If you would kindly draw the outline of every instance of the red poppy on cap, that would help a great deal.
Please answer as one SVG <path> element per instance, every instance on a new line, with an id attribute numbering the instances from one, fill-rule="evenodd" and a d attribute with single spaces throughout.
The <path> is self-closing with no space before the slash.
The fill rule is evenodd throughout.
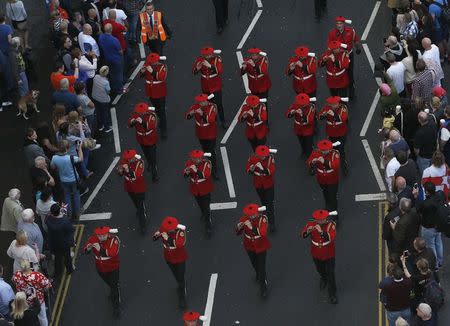
<path id="1" fill-rule="evenodd" d="M 137 154 L 136 150 L 132 149 L 128 149 L 130 150 L 125 150 L 122 154 L 122 159 L 125 160 L 129 160 L 135 157 L 136 154 L 137 156 Z"/>
<path id="2" fill-rule="evenodd" d="M 332 149 L 333 147 L 333 143 L 331 141 L 327 140 L 322 140 L 318 142 L 317 146 L 320 151 L 328 151 Z"/>
<path id="3" fill-rule="evenodd" d="M 346 18 L 342 16 L 337 16 L 335 19 L 336 22 L 345 22 L 346 20 Z"/>
<path id="4" fill-rule="evenodd" d="M 310 104 L 310 97 L 305 93 L 299 93 L 295 98 L 295 103 L 302 106 Z"/>
<path id="5" fill-rule="evenodd" d="M 243 211 L 245 215 L 250 216 L 256 215 L 258 212 L 259 205 L 258 204 L 250 203 L 252 204 L 248 204 L 244 207 Z"/>
<path id="6" fill-rule="evenodd" d="M 328 47 L 330 50 L 339 49 L 341 45 L 341 42 L 337 41 L 332 41 L 328 42 Z"/>
<path id="7" fill-rule="evenodd" d="M 203 102 L 208 101 L 208 95 L 206 94 L 200 94 L 196 96 L 195 99 L 196 102 Z"/>
<path id="8" fill-rule="evenodd" d="M 261 49 L 259 48 L 250 48 L 246 51 L 250 54 L 259 54 L 261 51 Z"/>
<path id="9" fill-rule="evenodd" d="M 256 155 L 260 156 L 261 157 L 265 157 L 269 155 L 269 147 L 265 145 L 258 145 L 255 151 Z"/>
<path id="10" fill-rule="evenodd" d="M 200 54 L 204 56 L 213 54 L 214 50 L 214 48 L 212 47 L 206 46 L 202 48 L 201 47 Z"/>
<path id="11" fill-rule="evenodd" d="M 260 102 L 260 100 L 258 96 L 254 95 L 249 95 L 246 99 L 246 104 L 247 104 L 253 107 L 258 105 Z"/>
<path id="12" fill-rule="evenodd" d="M 148 111 L 148 107 L 149 107 L 147 103 L 141 102 L 139 103 L 137 103 L 134 108 L 135 113 L 144 113 Z"/>
<path id="13" fill-rule="evenodd" d="M 339 104 L 341 100 L 342 99 L 338 96 L 331 96 L 327 98 L 326 101 L 329 104 Z"/>
<path id="14" fill-rule="evenodd" d="M 444 96 L 445 94 L 446 96 L 446 90 L 444 89 L 440 86 L 435 86 L 437 87 L 434 87 L 432 91 L 434 96 L 436 96 L 440 98 Z"/>
<path id="15" fill-rule="evenodd" d="M 315 210 L 312 215 L 315 220 L 320 221 L 325 219 L 329 216 L 329 212 L 326 210 Z"/>
<path id="16" fill-rule="evenodd" d="M 190 157 L 194 159 L 198 159 L 203 157 L 204 153 L 202 150 L 197 149 L 190 151 Z"/>
<path id="17" fill-rule="evenodd" d="M 175 217 L 169 216 L 162 221 L 160 228 L 160 232 L 170 232 L 176 229 L 178 225 L 179 224 L 177 219 Z"/>
<path id="18" fill-rule="evenodd" d="M 200 316 L 201 315 L 197 312 L 192 311 L 188 311 L 183 314 L 183 320 L 186 321 L 198 321 Z"/>
<path id="19" fill-rule="evenodd" d="M 160 55 L 154 52 L 150 53 L 147 57 L 147 61 L 149 64 L 153 64 L 159 61 L 160 59 Z"/>
<path id="20" fill-rule="evenodd" d="M 300 46 L 295 49 L 295 52 L 296 56 L 301 57 L 305 57 L 307 56 L 309 52 L 309 48 L 308 48 L 304 46 Z"/>
<path id="21" fill-rule="evenodd" d="M 94 229 L 94 233 L 97 235 L 104 235 L 109 233 L 110 229 L 110 227 L 106 226 L 102 226 L 104 227 L 99 227 Z"/>

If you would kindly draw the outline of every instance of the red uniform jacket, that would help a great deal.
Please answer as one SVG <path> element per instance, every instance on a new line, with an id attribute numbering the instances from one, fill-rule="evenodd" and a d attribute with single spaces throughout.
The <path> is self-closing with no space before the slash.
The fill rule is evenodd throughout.
<path id="1" fill-rule="evenodd" d="M 293 75 L 293 88 L 296 94 L 303 93 L 309 94 L 317 90 L 317 85 L 316 77 L 317 65 L 317 61 L 315 57 L 308 57 L 300 59 L 294 56 L 289 59 L 288 65 L 286 69 L 286 75 Z M 300 67 L 296 64 L 293 69 L 290 64 L 298 62 L 299 60 L 304 66 Z"/>
<path id="2" fill-rule="evenodd" d="M 332 29 L 329 33 L 327 42 L 334 41 L 338 41 L 347 45 L 347 47 L 346 51 L 350 54 L 353 50 L 354 43 L 356 43 L 360 42 L 360 38 L 359 37 L 354 29 L 354 28 L 348 26 L 344 26 L 344 29 L 342 33 L 337 30 L 337 28 Z"/>
<path id="3" fill-rule="evenodd" d="M 157 125 L 157 119 L 154 113 L 149 112 L 145 114 L 140 114 L 134 113 L 128 121 L 128 127 L 135 127 L 136 138 L 137 142 L 142 145 L 149 146 L 155 145 L 157 141 L 158 137 L 157 130 L 156 131 Z M 142 124 L 136 120 L 140 117 L 142 120 Z"/>
<path id="4" fill-rule="evenodd" d="M 222 60 L 220 56 L 216 55 L 208 59 L 201 56 L 197 58 L 193 65 L 193 74 L 200 72 L 201 76 L 201 84 L 202 92 L 206 94 L 210 94 L 222 90 L 222 74 L 223 70 L 222 65 Z M 200 70 L 197 69 L 197 64 L 203 61 L 205 60 L 212 66 L 209 68 L 204 65 L 201 66 Z"/>
<path id="5" fill-rule="evenodd" d="M 145 91 L 147 97 L 156 99 L 163 98 L 167 95 L 167 85 L 166 81 L 167 73 L 167 65 L 160 63 L 158 63 L 152 66 L 153 72 L 151 73 L 146 69 L 144 73 L 145 79 Z M 143 68 L 145 68 L 150 65 L 146 63 Z"/>
<path id="6" fill-rule="evenodd" d="M 253 183 L 256 190 L 261 188 L 266 189 L 270 188 L 274 186 L 274 180 L 273 182 L 274 175 L 276 170 L 274 156 L 270 155 L 263 159 L 253 154 L 248 160 L 246 167 L 246 172 L 253 175 Z M 252 173 L 253 167 L 254 169 Z"/>
<path id="7" fill-rule="evenodd" d="M 189 178 L 190 184 L 190 192 L 195 196 L 202 196 L 211 193 L 213 190 L 213 184 L 211 178 L 211 163 L 208 159 L 204 159 L 199 163 L 195 163 L 190 159 L 186 161 L 185 166 L 184 175 Z M 196 166 L 197 171 L 196 173 L 192 166 Z"/>
<path id="8" fill-rule="evenodd" d="M 319 184 L 325 185 L 330 184 L 337 184 L 339 181 L 340 156 L 338 150 L 331 150 L 328 154 L 324 155 L 319 151 L 315 150 L 311 154 L 306 163 L 311 166 L 313 165 L 312 161 L 314 158 L 318 158 L 323 157 L 325 161 L 322 163 L 317 160 L 315 164 L 317 169 L 316 173 L 316 177 Z"/>
<path id="9" fill-rule="evenodd" d="M 320 65 L 325 67 L 327 76 L 326 81 L 328 88 L 344 88 L 348 87 L 349 83 L 348 69 L 350 62 L 349 56 L 346 51 L 341 51 L 335 56 L 335 60 L 333 61 L 330 59 L 324 60 L 325 57 L 332 54 L 332 50 L 327 50 L 322 56 L 319 62 Z"/>
<path id="10" fill-rule="evenodd" d="M 182 230 L 178 229 L 174 232 L 168 233 L 168 239 L 165 241 L 162 237 L 164 256 L 165 260 L 169 263 L 174 264 L 181 263 L 187 260 L 188 256 L 185 248 L 186 240 L 186 233 Z"/>
<path id="11" fill-rule="evenodd" d="M 248 78 L 249 82 L 249 88 L 252 94 L 258 94 L 263 93 L 269 90 L 272 84 L 268 72 L 268 61 L 267 57 L 263 56 L 254 62 L 254 66 L 248 63 L 245 69 L 241 68 L 241 75 L 247 73 Z M 251 58 L 247 58 L 244 62 L 251 62 Z"/>
<path id="12" fill-rule="evenodd" d="M 266 215 L 259 215 L 253 219 L 249 219 L 249 216 L 242 216 L 240 219 L 240 223 L 244 223 L 245 221 L 250 220 L 252 228 L 248 228 L 246 225 L 242 225 L 242 227 L 236 229 L 236 235 L 244 234 L 244 240 L 243 242 L 245 250 L 250 252 L 261 253 L 271 248 L 271 244 L 267 236 L 268 221 Z"/>
<path id="13" fill-rule="evenodd" d="M 325 117 L 326 123 L 326 132 L 329 137 L 341 137 L 346 135 L 348 131 L 347 120 L 348 122 L 348 113 L 346 105 L 341 104 L 339 107 L 333 110 L 329 105 L 325 105 L 323 109 L 318 113 L 319 117 Z M 334 115 L 328 112 L 330 110 L 334 112 Z"/>
<path id="14" fill-rule="evenodd" d="M 185 116 L 186 119 L 191 119 L 193 115 L 196 125 L 195 132 L 198 139 L 210 140 L 217 138 L 217 126 L 216 122 L 217 114 L 217 109 L 215 104 L 209 102 L 207 106 L 202 106 L 197 103 L 193 105 L 186 111 Z M 196 112 L 199 108 L 203 114 Z"/>
<path id="15" fill-rule="evenodd" d="M 97 244 L 101 247 L 99 251 L 95 247 L 91 247 L 94 254 L 96 267 L 100 273 L 106 273 L 111 272 L 119 268 L 120 264 L 119 252 L 120 246 L 120 241 L 118 237 L 112 234 L 108 234 L 108 238 L 104 242 L 100 242 L 96 234 L 90 236 L 87 243 L 84 247 L 84 251 L 86 251 L 88 246 L 91 245 Z"/>
<path id="16" fill-rule="evenodd" d="M 315 127 L 316 113 L 315 104 L 310 104 L 306 106 L 302 107 L 296 104 L 292 104 L 285 113 L 285 117 L 289 118 L 294 117 L 294 131 L 296 135 L 301 136 L 312 136 L 314 133 Z"/>
<path id="17" fill-rule="evenodd" d="M 311 245 L 310 249 L 311 255 L 314 259 L 323 260 L 327 260 L 335 257 L 335 240 L 336 234 L 335 223 L 330 221 L 326 224 L 321 224 L 322 234 L 313 227 L 318 224 L 313 221 L 310 222 L 308 222 L 301 232 L 301 236 L 305 238 L 309 236 L 311 237 Z M 308 228 L 312 228 L 309 233 Z"/>
<path id="18" fill-rule="evenodd" d="M 130 161 L 121 160 L 119 164 L 123 165 L 127 164 L 128 166 L 129 172 L 123 171 L 124 180 L 124 188 L 126 192 L 137 193 L 142 193 L 146 191 L 147 187 L 146 182 L 144 176 L 144 161 L 141 159 L 134 159 Z"/>
<path id="19" fill-rule="evenodd" d="M 265 104 L 260 103 L 257 107 L 253 108 L 246 104 L 244 104 L 241 110 L 238 120 L 242 122 L 246 121 L 247 125 L 245 133 L 248 139 L 252 139 L 256 138 L 258 139 L 262 139 L 266 136 L 268 132 L 267 119 L 267 110 Z"/>

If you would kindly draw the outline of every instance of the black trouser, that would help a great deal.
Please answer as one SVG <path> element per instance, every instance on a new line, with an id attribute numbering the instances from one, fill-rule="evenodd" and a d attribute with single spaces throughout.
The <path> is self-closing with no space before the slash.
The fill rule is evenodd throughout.
<path id="1" fill-rule="evenodd" d="M 150 52 L 154 52 L 160 55 L 161 57 L 163 54 L 163 50 L 164 42 L 158 39 L 154 39 L 156 40 L 149 40 L 148 39 L 147 44 L 150 50 Z"/>
<path id="2" fill-rule="evenodd" d="M 167 123 L 165 105 L 165 97 L 161 97 L 163 98 L 149 98 L 150 102 L 155 107 L 155 111 L 158 118 L 158 122 L 162 135 L 165 136 L 167 132 Z"/>
<path id="3" fill-rule="evenodd" d="M 253 150 L 254 152 L 256 148 L 257 147 L 260 145 L 265 145 L 267 140 L 266 137 L 259 139 L 255 137 L 256 138 L 250 139 L 248 139 Z"/>
<path id="4" fill-rule="evenodd" d="M 203 151 L 211 153 L 212 175 L 216 175 L 217 173 L 217 168 L 216 149 L 216 139 L 207 140 L 201 139 L 199 139 L 199 141 Z"/>
<path id="5" fill-rule="evenodd" d="M 224 28 L 225 24 L 228 19 L 228 0 L 213 0 L 213 3 L 215 8 L 215 12 L 216 24 L 217 28 Z"/>
<path id="6" fill-rule="evenodd" d="M 166 261 L 166 262 L 178 284 L 178 288 L 180 289 L 184 289 L 185 287 L 185 262 L 184 262 L 173 264 Z"/>
<path id="7" fill-rule="evenodd" d="M 340 145 L 335 147 L 339 152 L 340 156 L 340 161 L 341 159 L 342 164 L 346 164 L 347 161 L 346 160 L 345 145 L 346 141 L 346 134 L 345 136 L 337 137 L 329 137 L 329 140 L 334 143 L 335 142 L 339 141 L 341 143 Z"/>
<path id="8" fill-rule="evenodd" d="M 338 183 L 334 184 L 320 184 L 324 198 L 325 202 L 325 206 L 326 210 L 330 211 L 334 211 L 337 210 L 338 204 L 337 199 L 338 187 Z M 337 216 L 334 217 L 337 219 Z"/>
<path id="9" fill-rule="evenodd" d="M 256 273 L 256 276 L 258 281 L 261 285 L 265 283 L 266 281 L 266 257 L 267 251 L 265 251 L 260 253 L 256 253 L 252 251 L 247 251 L 250 261 Z"/>
<path id="10" fill-rule="evenodd" d="M 260 199 L 261 203 L 262 206 L 266 206 L 266 210 L 268 218 L 269 225 L 273 226 L 275 225 L 274 206 L 274 186 L 270 187 L 272 188 L 263 189 L 265 188 L 256 188 L 257 193 Z"/>
<path id="11" fill-rule="evenodd" d="M 326 260 L 321 260 L 315 259 L 313 258 L 317 271 L 319 274 L 322 280 L 326 282 L 328 287 L 328 293 L 330 297 L 332 296 L 336 296 L 336 292 L 335 271 L 335 259 L 334 257 Z"/>
<path id="12" fill-rule="evenodd" d="M 348 87 L 344 87 L 346 88 L 329 88 L 331 96 L 347 97 L 348 95 Z"/>
<path id="13" fill-rule="evenodd" d="M 314 0 L 315 14 L 316 18 L 320 18 L 321 17 L 324 10 L 326 9 L 327 5 L 327 0 Z"/>
<path id="14" fill-rule="evenodd" d="M 113 307 L 114 310 L 119 309 L 121 301 L 120 287 L 119 282 L 119 268 L 110 272 L 104 273 L 97 271 L 99 275 L 103 280 L 110 288 L 110 294 Z"/>
<path id="15" fill-rule="evenodd" d="M 313 135 L 307 136 L 298 136 L 297 134 L 297 137 L 301 146 L 302 150 L 302 154 L 307 157 L 309 157 L 312 151 L 313 147 Z"/>
<path id="16" fill-rule="evenodd" d="M 62 276 L 63 268 L 63 262 L 64 260 L 64 265 L 68 274 L 73 272 L 73 267 L 71 254 L 70 247 L 67 248 L 61 248 L 57 250 L 52 251 L 52 253 L 55 257 L 55 278 L 58 279 Z"/>
<path id="17" fill-rule="evenodd" d="M 222 124 L 226 123 L 225 122 L 224 110 L 222 102 L 222 91 L 220 90 L 218 91 L 213 93 L 214 95 L 214 97 L 210 101 L 217 105 L 219 118 Z M 225 0 L 227 1 L 229 0 Z"/>
<path id="18" fill-rule="evenodd" d="M 141 193 L 136 193 L 128 192 L 128 193 L 134 204 L 137 210 L 136 215 L 139 221 L 139 224 L 141 228 L 145 228 L 146 226 L 147 215 L 145 201 L 145 192 Z"/>
<path id="19" fill-rule="evenodd" d="M 86 91 L 89 97 L 92 98 L 93 79 L 94 78 L 88 78 L 86 81 Z"/>
<path id="20" fill-rule="evenodd" d="M 202 196 L 194 196 L 201 211 L 202 216 L 202 220 L 203 218 L 205 222 L 205 229 L 210 231 L 212 227 L 212 221 L 210 209 L 211 198 L 211 194 L 210 193 Z"/>
<path id="21" fill-rule="evenodd" d="M 140 144 L 140 145 L 148 163 L 150 168 L 151 168 L 152 177 L 156 177 L 158 173 L 157 172 L 157 168 L 156 149 L 156 144 L 152 145 L 146 145 Z"/>

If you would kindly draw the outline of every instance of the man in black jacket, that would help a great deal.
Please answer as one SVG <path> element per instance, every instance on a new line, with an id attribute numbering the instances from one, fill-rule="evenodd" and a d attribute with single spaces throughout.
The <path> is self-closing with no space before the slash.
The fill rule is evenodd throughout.
<path id="1" fill-rule="evenodd" d="M 395 193 L 388 193 L 387 200 L 389 204 L 388 210 L 388 214 L 385 216 L 383 224 L 382 238 L 386 241 L 387 249 L 388 247 L 389 257 L 392 253 L 396 252 L 394 239 L 392 233 L 393 233 L 390 225 L 390 221 L 393 220 L 399 219 L 400 214 L 400 210 L 398 206 L 398 199 Z"/>
<path id="2" fill-rule="evenodd" d="M 411 207 L 412 203 L 410 199 L 406 198 L 402 198 L 399 202 L 400 214 L 398 220 L 392 220 L 389 222 L 391 227 L 394 240 L 396 248 L 396 252 L 399 256 L 406 250 L 412 251 L 413 247 L 413 241 L 418 235 L 420 223 L 419 216 L 414 208 Z"/>

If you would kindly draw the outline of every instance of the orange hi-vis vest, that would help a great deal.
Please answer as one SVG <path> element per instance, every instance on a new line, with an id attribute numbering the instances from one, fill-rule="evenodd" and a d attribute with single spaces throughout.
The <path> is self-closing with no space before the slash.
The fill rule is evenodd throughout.
<path id="1" fill-rule="evenodd" d="M 163 42 L 167 39 L 166 34 L 161 21 L 162 15 L 160 11 L 154 11 L 153 28 L 150 23 L 149 15 L 145 12 L 139 14 L 141 25 L 141 38 L 144 45 L 148 39 L 153 40 L 158 39 L 158 33 L 159 35 L 159 39 Z"/>

